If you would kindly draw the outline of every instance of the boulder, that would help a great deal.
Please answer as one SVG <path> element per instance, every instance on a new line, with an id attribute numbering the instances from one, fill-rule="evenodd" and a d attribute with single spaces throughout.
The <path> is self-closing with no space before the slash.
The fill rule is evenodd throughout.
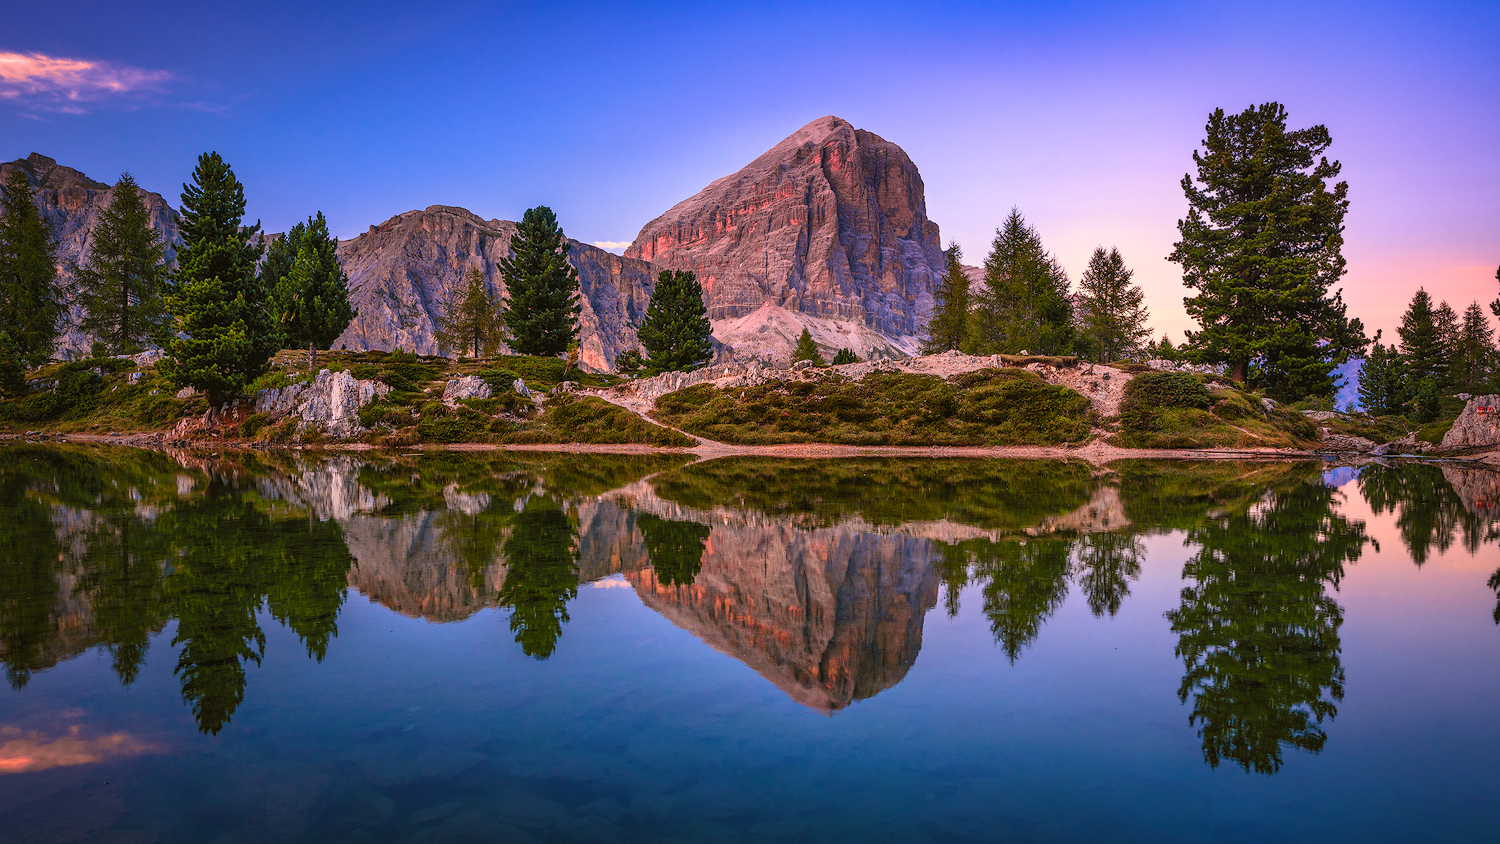
<path id="1" fill-rule="evenodd" d="M 358 420 L 358 409 L 390 392 L 391 388 L 381 382 L 357 380 L 346 371 L 334 373 L 324 369 L 310 382 L 263 390 L 256 394 L 255 411 L 276 417 L 294 414 L 300 418 L 299 431 L 313 426 L 332 437 L 345 438 L 356 436 L 364 431 Z"/>
<path id="2" fill-rule="evenodd" d="M 522 378 L 516 378 L 512 386 L 513 390 L 518 394 L 525 398 L 530 399 L 534 397 Z"/>
<path id="3" fill-rule="evenodd" d="M 481 399 L 490 398 L 493 393 L 488 383 L 478 376 L 466 375 L 447 382 L 443 393 L 442 400 L 450 404 L 467 399 Z"/>
<path id="4" fill-rule="evenodd" d="M 1457 418 L 1441 442 L 1441 449 L 1459 449 L 1500 446 L 1500 395 L 1487 395 L 1470 398 L 1461 414 Z"/>

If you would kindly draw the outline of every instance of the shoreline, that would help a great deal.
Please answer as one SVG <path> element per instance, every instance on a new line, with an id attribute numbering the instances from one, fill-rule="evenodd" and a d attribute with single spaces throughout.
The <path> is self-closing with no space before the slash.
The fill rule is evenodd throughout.
<path id="1" fill-rule="evenodd" d="M 1466 464 L 1500 470 L 1500 448 L 1472 454 L 1455 455 L 1407 454 L 1381 455 L 1345 451 L 1265 448 L 1237 449 L 1139 449 L 1118 447 L 1096 441 L 1080 446 L 867 446 L 807 443 L 744 446 L 705 441 L 694 447 L 666 447 L 637 444 L 597 444 L 575 443 L 517 444 L 472 443 L 424 444 L 392 448 L 361 443 L 342 443 L 307 445 L 273 445 L 235 440 L 195 440 L 180 444 L 165 440 L 159 432 L 133 434 L 43 434 L 38 437 L 7 433 L 0 434 L 0 443 L 59 444 L 77 443 L 158 450 L 357 453 L 376 452 L 491 452 L 495 451 L 618 454 L 691 454 L 702 460 L 735 457 L 759 457 L 793 459 L 880 457 L 1058 460 L 1077 460 L 1100 466 L 1125 459 L 1184 460 L 1298 460 L 1332 458 L 1341 461 L 1393 459 Z"/>

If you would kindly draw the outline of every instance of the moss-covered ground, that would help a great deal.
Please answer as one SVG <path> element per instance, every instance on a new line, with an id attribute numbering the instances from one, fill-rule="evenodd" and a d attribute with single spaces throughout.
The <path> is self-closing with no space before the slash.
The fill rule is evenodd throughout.
<path id="1" fill-rule="evenodd" d="M 1047 445 L 1087 441 L 1094 420 L 1090 401 L 1072 390 L 1048 384 L 1029 371 L 997 367 L 949 377 L 876 371 L 857 381 L 823 369 L 807 377 L 727 389 L 701 383 L 657 399 L 653 418 L 692 434 L 731 444 L 815 443 L 884 446 L 980 446 Z"/>

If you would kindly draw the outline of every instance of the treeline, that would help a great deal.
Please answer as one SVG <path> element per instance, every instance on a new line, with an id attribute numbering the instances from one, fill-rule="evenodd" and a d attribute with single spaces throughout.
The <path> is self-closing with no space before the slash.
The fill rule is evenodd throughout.
<path id="1" fill-rule="evenodd" d="M 1157 356 L 1225 367 L 1233 380 L 1282 400 L 1332 396 L 1336 386 L 1333 370 L 1369 345 L 1360 320 L 1348 318 L 1340 291 L 1332 288 L 1345 272 L 1342 231 L 1348 205 L 1346 181 L 1331 184 L 1342 168 L 1323 157 L 1332 140 L 1325 126 L 1290 131 L 1285 108 L 1273 101 L 1230 116 L 1219 108 L 1209 116 L 1201 149 L 1192 153 L 1197 173 L 1184 175 L 1181 185 L 1190 209 L 1178 223 L 1180 237 L 1168 259 L 1182 267 L 1184 285 L 1196 292 L 1184 301 L 1199 326 L 1178 349 L 1165 340 L 1150 342 L 1140 290 L 1117 250 L 1095 249 L 1076 292 L 1070 292 L 1068 276 L 1015 209 L 998 231 L 984 266 L 984 289 L 972 292 L 955 245 L 948 250 L 947 270 L 937 290 L 929 351 L 1076 354 L 1098 361 Z"/>
<path id="2" fill-rule="evenodd" d="M 935 306 L 925 350 L 929 355 L 955 349 L 969 354 L 1024 353 L 1051 355 L 1078 354 L 1103 362 L 1139 357 L 1150 334 L 1141 288 L 1131 283 L 1133 275 L 1117 249 L 1096 248 L 1081 279 L 1079 293 L 1071 294 L 1069 277 L 1054 255 L 1045 250 L 1039 233 L 1027 223 L 1018 209 L 1014 209 L 997 232 L 984 266 L 984 287 L 974 291 L 961 263 L 962 252 L 955 242 L 946 251 L 945 274 L 934 292 Z"/>
<path id="3" fill-rule="evenodd" d="M 1378 333 L 1361 371 L 1358 386 L 1360 400 L 1367 412 L 1377 415 L 1404 415 L 1429 423 L 1444 414 L 1444 399 L 1454 394 L 1486 394 L 1500 392 L 1500 355 L 1489 319 L 1476 299 L 1460 315 L 1445 301 L 1434 307 L 1431 295 L 1421 288 L 1417 289 L 1398 327 L 1399 343 L 1381 345 Z M 1500 297 L 1489 306 L 1500 317 Z"/>
<path id="4" fill-rule="evenodd" d="M 227 163 L 216 153 L 204 153 L 181 194 L 181 247 L 171 261 L 161 232 L 153 229 L 142 191 L 128 172 L 117 181 L 92 233 L 89 254 L 73 267 L 74 289 L 65 292 L 57 283 L 57 237 L 40 215 L 26 173 L 15 167 L 0 188 L 0 313 L 7 317 L 0 331 L 0 389 L 23 390 L 25 370 L 49 361 L 59 334 L 74 327 L 92 336 L 94 356 L 131 354 L 153 346 L 166 349 L 163 371 L 175 384 L 204 391 L 215 406 L 229 400 L 269 368 L 271 357 L 281 348 L 307 348 L 313 366 L 316 348 L 327 349 L 356 316 L 348 298 L 348 281 L 335 256 L 336 245 L 321 211 L 267 247 L 259 225 L 244 226 L 245 191 Z M 76 326 L 65 325 L 67 294 L 81 304 L 82 316 Z"/>

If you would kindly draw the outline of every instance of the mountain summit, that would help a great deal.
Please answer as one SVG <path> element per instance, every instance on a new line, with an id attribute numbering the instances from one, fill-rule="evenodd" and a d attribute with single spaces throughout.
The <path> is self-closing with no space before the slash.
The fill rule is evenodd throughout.
<path id="1" fill-rule="evenodd" d="M 717 180 L 647 224 L 624 254 L 667 268 L 694 271 L 702 282 L 716 338 L 742 353 L 785 359 L 804 325 L 828 350 L 848 346 L 863 356 L 915 352 L 932 309 L 932 291 L 944 267 L 938 225 L 927 218 L 923 183 L 916 166 L 899 146 L 834 116 L 825 116 L 805 125 L 736 173 Z"/>

